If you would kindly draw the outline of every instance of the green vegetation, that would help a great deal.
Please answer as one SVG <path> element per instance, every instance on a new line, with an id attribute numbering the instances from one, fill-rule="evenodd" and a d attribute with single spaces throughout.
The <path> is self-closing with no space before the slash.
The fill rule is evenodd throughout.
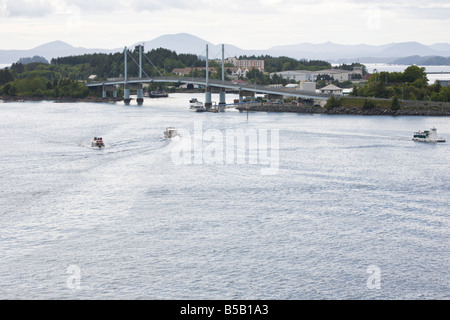
<path id="1" fill-rule="evenodd" d="M 399 100 L 397 96 L 395 96 L 392 101 L 391 108 L 391 109 L 395 111 L 400 109 L 401 107 Z"/>
<path id="2" fill-rule="evenodd" d="M 81 98 L 85 97 L 89 94 L 89 90 L 84 84 L 74 79 L 64 76 L 71 73 L 70 68 L 61 67 L 40 63 L 32 63 L 25 65 L 18 63 L 12 65 L 10 69 L 6 69 L 0 70 L 0 95 L 13 96 L 24 96 L 43 97 L 60 98 L 64 97 L 75 98 Z"/>
<path id="3" fill-rule="evenodd" d="M 332 97 L 328 99 L 326 105 L 325 103 L 325 108 L 328 112 L 329 111 L 333 109 L 341 106 L 342 104 L 342 98 L 338 99 L 333 96 Z"/>
<path id="4" fill-rule="evenodd" d="M 432 85 L 428 85 L 428 79 L 424 68 L 413 65 L 406 68 L 404 72 L 384 72 L 373 74 L 365 85 L 361 87 L 355 86 L 352 95 L 356 96 L 394 99 L 395 97 L 407 100 L 434 101 L 439 101 L 446 102 L 450 101 L 450 87 L 442 87 L 438 81 Z"/>
<path id="5" fill-rule="evenodd" d="M 123 53 L 105 54 L 98 54 L 89 54 L 52 59 L 50 64 L 44 63 L 15 63 L 8 69 L 0 69 L 0 95 L 15 96 L 25 96 L 59 98 L 82 98 L 94 94 L 85 85 L 91 75 L 97 75 L 96 82 L 109 78 L 122 76 L 124 68 Z M 148 52 L 144 58 L 144 75 L 153 76 L 167 75 L 174 68 L 180 68 L 188 66 L 205 66 L 205 61 L 198 60 L 197 55 L 187 54 L 178 54 L 169 50 L 160 48 Z M 128 74 L 138 76 L 138 65 L 133 61 L 138 61 L 138 52 L 128 52 L 131 56 L 128 60 Z M 95 95 L 101 95 L 97 91 Z"/>
<path id="6" fill-rule="evenodd" d="M 60 98 L 64 97 L 77 98 L 85 97 L 91 94 L 83 83 L 93 80 L 88 80 L 91 75 L 96 75 L 95 81 L 101 81 L 110 78 L 123 77 L 124 63 L 123 53 L 119 52 L 112 54 L 106 54 L 100 53 L 63 57 L 52 59 L 50 63 L 15 63 L 8 69 L 0 70 L 0 94 L 12 96 L 26 96 Z M 196 67 L 201 68 L 206 66 L 206 61 L 193 54 L 178 54 L 174 51 L 162 48 L 158 48 L 145 53 L 143 59 L 143 77 L 170 76 L 174 68 Z M 267 72 L 262 72 L 253 68 L 247 75 L 245 80 L 259 84 L 281 84 L 285 85 L 291 82 L 277 75 L 269 76 L 270 72 L 289 70 L 318 70 L 332 67 L 328 62 L 315 60 L 298 60 L 286 57 L 275 58 L 270 56 L 244 57 L 239 58 L 256 59 L 264 59 Z M 128 76 L 138 76 L 138 51 L 128 51 Z M 221 79 L 221 64 L 210 60 L 209 66 L 216 69 L 216 73 L 210 73 L 210 79 Z M 195 69 L 186 77 L 205 77 L 205 70 Z M 151 84 L 151 90 L 162 89 L 165 84 Z M 225 68 L 232 67 L 232 65 L 226 65 Z"/>

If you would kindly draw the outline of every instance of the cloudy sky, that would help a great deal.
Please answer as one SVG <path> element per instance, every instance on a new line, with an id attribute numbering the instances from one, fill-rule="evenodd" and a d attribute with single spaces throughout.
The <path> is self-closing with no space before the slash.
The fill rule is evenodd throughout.
<path id="1" fill-rule="evenodd" d="M 267 49 L 273 46 L 306 42 L 315 43 L 332 42 L 342 44 L 357 44 L 364 43 L 377 45 L 395 42 L 417 41 L 425 44 L 450 43 L 448 28 L 450 24 L 450 0 L 343 0 L 339 1 L 321 0 L 164 0 L 0 0 L 0 49 L 29 49 L 54 40 L 64 41 L 74 46 L 80 46 L 88 48 L 116 48 L 142 41 L 151 40 L 163 34 L 190 33 L 215 44 L 226 43 L 235 45 L 244 49 Z"/>

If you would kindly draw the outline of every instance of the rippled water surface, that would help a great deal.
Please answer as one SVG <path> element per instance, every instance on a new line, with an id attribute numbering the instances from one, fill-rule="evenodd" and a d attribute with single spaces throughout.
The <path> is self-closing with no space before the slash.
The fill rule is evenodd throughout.
<path id="1" fill-rule="evenodd" d="M 189 94 L 173 94 L 167 99 L 147 99 L 142 107 L 134 105 L 42 102 L 32 103 L 0 103 L 0 298 L 5 299 L 421 299 L 450 299 L 450 169 L 450 121 L 448 117 L 415 117 L 337 116 L 279 113 L 245 113 L 230 110 L 222 113 L 193 113 L 188 111 Z M 231 151 L 225 147 L 227 131 L 257 132 L 257 148 L 248 140 L 245 161 L 225 160 Z M 448 140 L 441 145 L 411 142 L 412 132 L 434 127 Z M 211 161 L 211 148 L 223 137 L 223 161 Z M 168 125 L 177 128 L 184 134 L 172 140 L 163 139 L 163 131 Z M 100 150 L 89 147 L 93 136 L 102 136 L 107 146 Z M 261 142 L 267 134 L 269 162 L 262 160 Z M 264 174 L 270 163 L 274 166 L 271 174 Z"/>

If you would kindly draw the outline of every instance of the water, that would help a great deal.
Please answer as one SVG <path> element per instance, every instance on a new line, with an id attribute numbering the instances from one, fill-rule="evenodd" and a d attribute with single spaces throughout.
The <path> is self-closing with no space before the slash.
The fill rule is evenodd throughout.
<path id="1" fill-rule="evenodd" d="M 173 94 L 167 99 L 149 99 L 142 105 L 34 102 L 30 103 L 1 103 L 0 150 L 0 298 L 7 299 L 444 299 L 450 298 L 449 201 L 450 173 L 449 166 L 450 144 L 424 144 L 411 141 L 413 131 L 437 126 L 439 135 L 450 138 L 450 120 L 446 117 L 334 116 L 279 113 L 248 113 L 229 111 L 222 113 L 192 113 L 187 110 L 190 95 Z M 173 150 L 181 146 L 196 146 L 206 152 L 211 144 L 207 133 L 224 133 L 230 129 L 279 134 L 279 150 L 272 149 L 270 155 L 279 154 L 279 164 L 273 174 L 263 174 L 261 169 L 269 166 L 251 152 L 244 163 L 231 162 L 176 164 Z M 178 127 L 185 135 L 169 141 L 161 137 L 166 126 Z M 90 141 L 95 136 L 102 136 L 107 146 L 101 150 L 90 148 Z M 200 126 L 204 144 L 194 133 Z M 230 102 L 236 97 L 227 95 Z"/>

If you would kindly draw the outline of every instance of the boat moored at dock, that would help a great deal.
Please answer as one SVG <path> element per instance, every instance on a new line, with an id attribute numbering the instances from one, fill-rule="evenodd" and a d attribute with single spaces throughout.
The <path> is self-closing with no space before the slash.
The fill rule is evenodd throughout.
<path id="1" fill-rule="evenodd" d="M 149 98 L 164 98 L 170 96 L 164 91 L 151 91 L 149 94 Z"/>

